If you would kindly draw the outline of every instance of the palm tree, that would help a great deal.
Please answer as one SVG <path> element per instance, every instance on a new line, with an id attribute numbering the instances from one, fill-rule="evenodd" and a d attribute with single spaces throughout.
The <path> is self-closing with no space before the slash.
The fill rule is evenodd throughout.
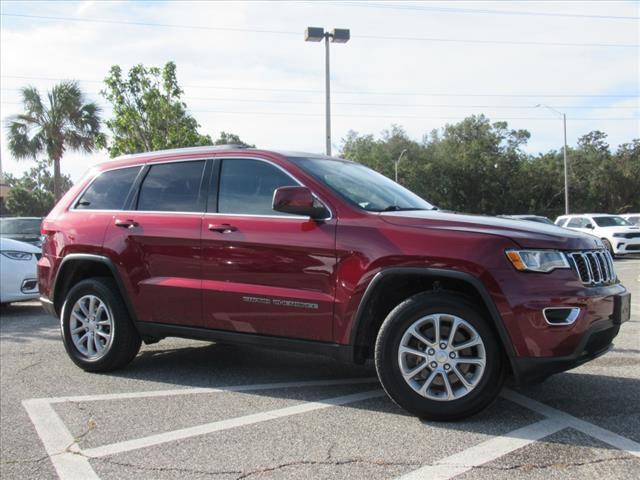
<path id="1" fill-rule="evenodd" d="M 24 113 L 9 118 L 7 129 L 9 151 L 17 158 L 35 158 L 42 153 L 46 153 L 49 161 L 54 167 L 54 196 L 57 202 L 61 196 L 61 185 L 60 162 L 66 149 L 92 153 L 104 137 L 100 132 L 100 109 L 94 102 L 85 102 L 85 97 L 76 81 L 65 81 L 56 85 L 47 93 L 48 105 L 44 104 L 36 87 L 29 86 L 21 89 L 22 101 L 24 108 Z"/>

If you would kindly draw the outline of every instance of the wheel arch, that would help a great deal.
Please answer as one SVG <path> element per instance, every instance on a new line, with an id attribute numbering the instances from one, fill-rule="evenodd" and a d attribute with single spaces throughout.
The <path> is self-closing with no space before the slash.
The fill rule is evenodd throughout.
<path id="1" fill-rule="evenodd" d="M 53 304 L 56 314 L 60 315 L 66 295 L 73 286 L 79 282 L 88 278 L 99 277 L 108 277 L 113 279 L 124 302 L 131 319 L 135 322 L 137 318 L 123 282 L 116 267 L 108 257 L 92 254 L 68 254 L 63 259 L 54 280 L 52 288 L 53 294 Z"/>
<path id="2" fill-rule="evenodd" d="M 452 270 L 417 267 L 392 267 L 378 272 L 368 285 L 357 309 L 352 325 L 350 339 L 356 362 L 362 362 L 371 356 L 373 344 L 382 323 L 390 311 L 402 301 L 417 293 L 432 290 L 447 291 L 462 295 L 483 309 L 484 316 L 489 319 L 489 325 L 495 332 L 511 367 L 512 373 L 517 373 L 513 359 L 515 355 L 511 340 L 496 306 L 482 282 L 476 277 L 468 273 Z"/>

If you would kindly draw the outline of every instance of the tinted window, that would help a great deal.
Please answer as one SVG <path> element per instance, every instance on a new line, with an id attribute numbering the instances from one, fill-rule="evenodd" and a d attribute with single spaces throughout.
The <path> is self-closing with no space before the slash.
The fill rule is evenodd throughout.
<path id="1" fill-rule="evenodd" d="M 205 161 L 194 161 L 190 162 L 180 162 L 152 165 L 141 186 L 138 201 L 137 209 L 145 211 L 165 211 L 196 212 L 204 210 L 200 194 L 200 190 L 203 170 L 205 165 Z"/>
<path id="2" fill-rule="evenodd" d="M 246 159 L 239 159 L 235 160 L 224 160 L 222 164 L 218 205 L 218 212 L 223 213 L 230 213 L 264 215 L 286 215 L 286 214 L 274 211 L 272 205 L 274 190 L 284 186 L 294 186 L 298 184 L 294 180 L 275 166 L 262 161 Z"/>
<path id="3" fill-rule="evenodd" d="M 135 179 L 139 171 L 140 167 L 132 167 L 103 172 L 94 180 L 81 197 L 77 203 L 75 208 L 80 209 L 87 209 L 118 210 L 124 208 L 124 203 Z"/>
<path id="4" fill-rule="evenodd" d="M 600 217 L 592 217 L 598 226 L 603 227 L 628 226 L 633 225 L 628 221 L 618 216 L 604 216 Z"/>

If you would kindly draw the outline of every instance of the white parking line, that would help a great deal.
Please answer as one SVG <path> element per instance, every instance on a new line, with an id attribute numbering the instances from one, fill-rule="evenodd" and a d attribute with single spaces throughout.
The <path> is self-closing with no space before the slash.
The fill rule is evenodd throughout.
<path id="1" fill-rule="evenodd" d="M 566 428 L 573 428 L 634 456 L 640 457 L 640 444 L 629 439 L 585 421 L 508 389 L 504 389 L 502 393 L 503 397 L 528 409 L 543 415 L 546 419 L 530 425 L 491 439 L 480 444 L 420 468 L 400 477 L 400 480 L 447 480 L 474 468 L 494 460 L 543 438 Z"/>
<path id="2" fill-rule="evenodd" d="M 75 440 L 65 425 L 46 399 L 30 399 L 22 402 L 31 420 L 60 479 L 69 480 L 90 480 L 99 479 L 86 458 L 72 452 L 71 447 L 76 445 Z"/>
<path id="3" fill-rule="evenodd" d="M 463 473 L 471 469 L 496 459 L 565 428 L 563 424 L 551 419 L 546 419 L 500 436 L 495 437 L 463 451 L 440 460 L 431 465 L 420 468 L 400 477 L 401 480 L 446 480 Z"/>
<path id="4" fill-rule="evenodd" d="M 198 388 L 111 394 L 28 399 L 22 402 L 47 452 L 58 475 L 61 480 L 94 480 L 99 478 L 89 463 L 89 456 L 102 456 L 110 454 L 104 452 L 115 451 L 121 452 L 193 436 L 307 412 L 355 402 L 384 395 L 383 390 L 377 390 L 336 397 L 316 402 L 307 402 L 294 406 L 262 413 L 211 423 L 199 426 L 104 446 L 83 451 L 51 405 L 56 403 L 113 400 L 194 394 L 250 391 L 321 386 L 352 385 L 378 382 L 377 378 L 355 378 L 330 380 L 273 383 L 269 384 L 244 385 L 216 388 Z"/>
<path id="5" fill-rule="evenodd" d="M 627 452 L 637 457 L 640 457 L 640 444 L 627 438 L 583 420 L 515 392 L 505 388 L 502 394 L 504 398 L 557 421 L 564 423 L 566 427 L 571 427 L 595 438 L 614 447 Z"/>
<path id="6" fill-rule="evenodd" d="M 84 455 L 94 458 L 102 457 L 119 453 L 157 445 L 169 442 L 229 429 L 254 424 L 285 417 L 327 408 L 334 406 L 343 405 L 382 396 L 386 393 L 382 389 L 374 390 L 332 398 L 316 402 L 308 402 L 293 406 L 224 420 L 149 436 L 89 449 L 81 451 Z"/>

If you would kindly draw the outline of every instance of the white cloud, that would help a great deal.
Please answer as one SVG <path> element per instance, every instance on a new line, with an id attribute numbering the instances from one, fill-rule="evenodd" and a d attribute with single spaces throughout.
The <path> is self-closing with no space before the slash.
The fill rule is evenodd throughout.
<path id="1" fill-rule="evenodd" d="M 608 95 L 638 93 L 640 80 L 639 49 L 454 43 L 368 39 L 362 35 L 553 42 L 639 44 L 638 21 L 557 17 L 459 14 L 429 11 L 358 7 L 322 2 L 181 2 L 177 3 L 53 2 L 44 3 L 4 2 L 3 13 L 110 19 L 138 22 L 291 31 L 300 35 L 271 34 L 43 20 L 2 17 L 0 48 L 0 69 L 3 75 L 94 80 L 81 83 L 91 97 L 104 102 L 97 94 L 111 64 L 127 67 L 137 63 L 161 65 L 170 60 L 177 62 L 179 81 L 184 86 L 187 103 L 206 132 L 216 136 L 220 130 L 231 131 L 260 146 L 322 152 L 324 143 L 324 46 L 303 42 L 302 33 L 306 25 L 350 27 L 353 39 L 346 45 L 332 45 L 333 131 L 336 145 L 349 129 L 376 134 L 394 123 L 402 125 L 418 140 L 424 133 L 470 114 L 484 112 L 494 119 L 509 118 L 509 126 L 531 130 L 530 152 L 559 148 L 562 141 L 561 122 L 546 110 L 524 108 L 543 102 L 567 111 L 570 143 L 594 128 L 606 131 L 613 146 L 640 136 L 640 120 L 578 120 L 574 118 L 640 118 L 638 99 L 556 97 L 552 95 Z M 594 15 L 640 16 L 637 3 L 625 2 L 472 2 L 441 5 L 448 7 Z M 19 111 L 16 88 L 28 83 L 48 89 L 54 81 L 1 78 L 2 119 Z M 107 157 L 104 152 L 93 155 L 67 154 L 62 168 L 76 179 L 90 165 Z M 409 96 L 402 93 L 424 93 L 541 95 L 530 97 Z M 15 161 L 6 152 L 6 140 L 2 134 L 2 164 L 7 171 L 20 172 L 28 166 Z M 604 109 L 570 108 L 586 106 L 635 108 Z M 378 96 L 339 92 L 387 92 Z M 239 88 L 281 89 L 286 91 L 243 90 Z M 347 104 L 351 103 L 394 104 L 390 106 Z M 439 5 L 431 2 L 412 5 L 433 7 Z M 236 89 L 195 88 L 228 86 Z"/>

